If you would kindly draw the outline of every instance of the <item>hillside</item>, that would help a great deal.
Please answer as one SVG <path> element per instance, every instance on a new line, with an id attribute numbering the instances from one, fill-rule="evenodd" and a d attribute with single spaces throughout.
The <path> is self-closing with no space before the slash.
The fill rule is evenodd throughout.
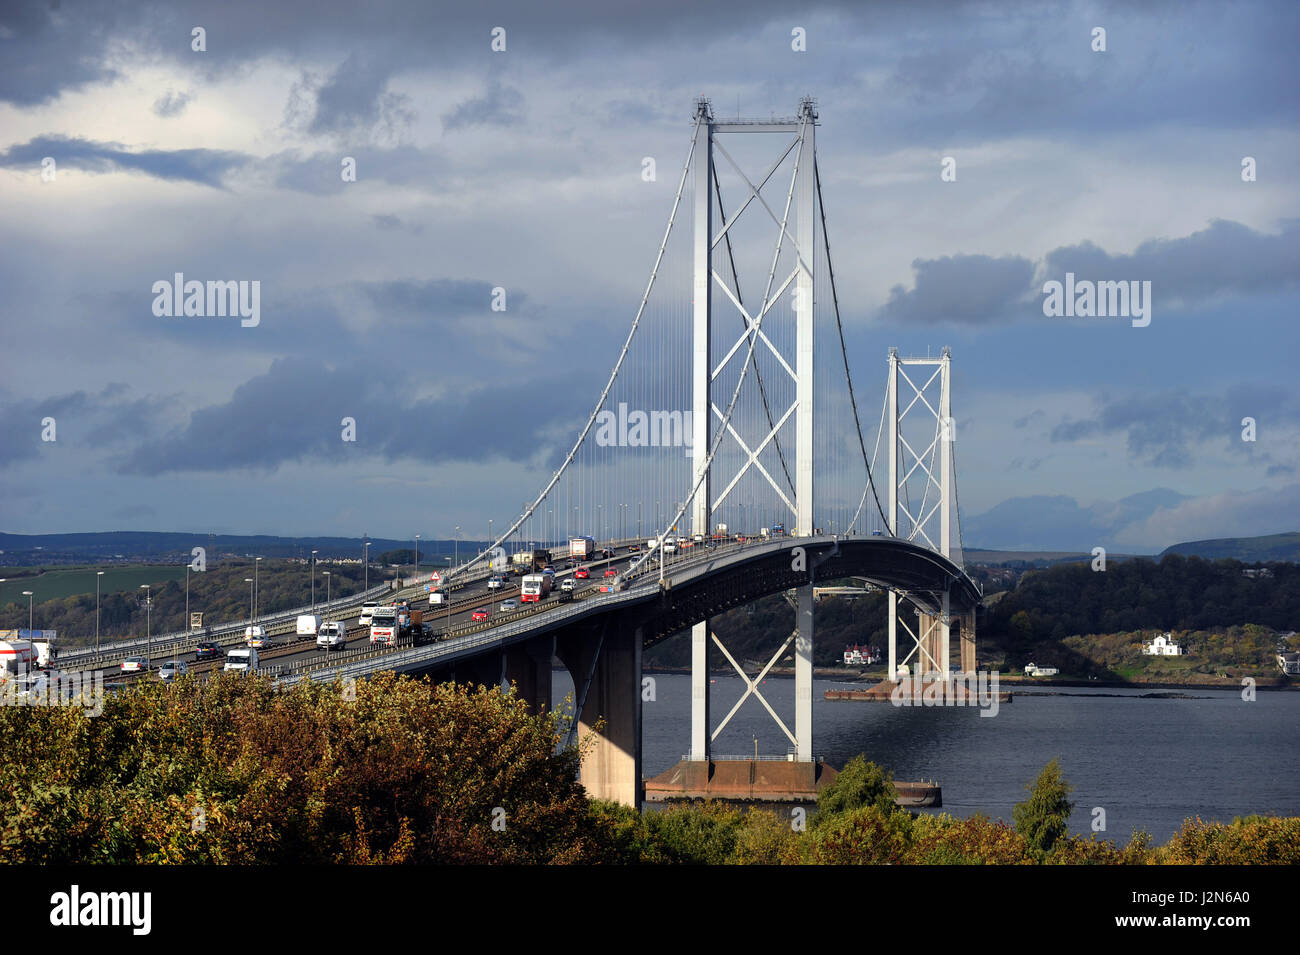
<path id="1" fill-rule="evenodd" d="M 314 548 L 321 558 L 361 558 L 363 538 L 323 537 L 284 537 L 264 535 L 232 535 L 180 532 L 120 532 L 107 532 L 36 535 L 0 533 L 0 564 L 9 567 L 114 561 L 151 561 L 188 559 L 193 547 L 204 546 L 210 560 L 224 556 L 307 557 Z M 414 545 L 412 540 L 370 538 L 372 560 L 384 551 L 404 551 L 409 555 Z M 451 554 L 456 544 L 449 540 L 420 540 L 421 556 Z M 461 540 L 460 550 L 481 546 L 478 541 Z"/>
<path id="2" fill-rule="evenodd" d="M 1160 556 L 1175 554 L 1186 556 L 1197 556 L 1207 559 L 1232 559 L 1247 562 L 1279 561 L 1300 562 L 1300 531 L 1255 537 L 1215 539 L 1179 543 L 1165 549 Z"/>

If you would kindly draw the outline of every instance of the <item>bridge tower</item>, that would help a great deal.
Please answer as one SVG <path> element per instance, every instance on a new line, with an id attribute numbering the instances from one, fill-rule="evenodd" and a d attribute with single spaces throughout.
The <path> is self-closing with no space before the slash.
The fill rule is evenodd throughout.
<path id="1" fill-rule="evenodd" d="M 960 566 L 964 564 L 957 527 L 956 492 L 953 450 L 956 435 L 951 410 L 951 351 L 946 346 L 938 358 L 900 358 L 896 348 L 890 348 L 887 393 L 889 485 L 888 522 L 891 535 L 923 544 Z M 950 666 L 951 617 L 949 592 L 943 592 L 939 617 L 917 609 L 915 630 L 897 608 L 907 594 L 891 587 L 889 598 L 888 637 L 888 678 L 895 679 L 900 665 L 926 673 L 937 671 L 947 676 Z M 961 671 L 974 671 L 974 610 L 961 617 Z M 900 626 L 906 635 L 903 658 L 899 659 L 898 633 Z"/>
<path id="2" fill-rule="evenodd" d="M 815 133 L 818 117 L 813 99 L 805 98 L 796 117 L 764 120 L 721 120 L 714 117 L 708 99 L 697 101 L 694 161 L 693 328 L 692 386 L 694 477 L 698 486 L 691 510 L 692 533 L 709 536 L 713 513 L 751 466 L 764 476 L 792 512 L 794 536 L 814 535 L 814 274 L 816 226 Z M 722 369 L 737 353 L 736 346 L 717 364 L 710 348 L 719 304 L 727 312 L 734 306 L 745 324 L 736 345 L 762 341 L 788 372 L 793 365 L 795 440 L 794 501 L 790 500 L 759 462 L 759 454 L 788 418 L 772 423 L 768 433 L 752 450 L 727 426 L 748 459 L 735 475 L 711 475 L 708 451 L 714 444 L 717 422 L 725 422 L 728 396 L 714 391 Z M 759 309 L 747 308 L 714 268 L 713 256 L 736 220 L 749 209 L 756 216 L 760 207 L 772 218 L 775 259 L 785 250 L 793 253 L 795 268 L 789 279 L 774 292 L 771 278 Z M 793 735 L 778 718 L 777 723 L 793 744 L 796 762 L 813 762 L 813 589 L 810 582 L 797 590 L 795 729 Z M 710 638 L 719 644 L 707 618 L 692 627 L 692 704 L 690 762 L 709 762 L 711 745 L 728 720 L 710 730 L 710 687 L 707 663 Z M 717 140 L 733 134 L 768 135 L 779 145 L 775 160 L 755 184 Z M 737 171 L 750 193 L 727 220 L 714 223 L 715 149 Z M 763 317 L 782 296 L 794 292 L 794 356 L 782 357 L 760 328 Z M 794 158 L 784 220 L 778 220 L 759 192 L 792 153 Z"/>

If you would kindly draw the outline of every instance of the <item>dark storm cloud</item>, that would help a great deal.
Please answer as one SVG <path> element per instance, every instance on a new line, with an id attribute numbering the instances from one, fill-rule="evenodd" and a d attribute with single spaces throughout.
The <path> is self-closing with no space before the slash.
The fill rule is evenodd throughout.
<path id="1" fill-rule="evenodd" d="M 917 259 L 911 264 L 917 275 L 911 291 L 895 285 L 882 311 L 887 318 L 901 321 L 975 323 L 997 321 L 1025 313 L 1034 270 L 1033 262 L 1017 256 L 994 258 L 984 255 L 958 255 L 929 260 Z"/>
<path id="2" fill-rule="evenodd" d="M 527 461 L 535 457 L 549 421 L 558 421 L 575 412 L 578 404 L 554 381 L 503 381 L 461 391 L 446 399 L 413 401 L 404 395 L 405 385 L 392 377 L 370 376 L 360 381 L 353 367 L 329 368 L 318 361 L 297 357 L 277 359 L 267 373 L 241 384 L 227 403 L 195 410 L 186 426 L 138 448 L 121 463 L 121 473 L 151 475 L 182 471 L 272 470 L 290 461 L 311 460 L 330 465 L 351 461 L 369 462 L 407 460 L 442 462 Z M 342 439 L 345 417 L 356 420 L 356 441 L 347 443 Z M 491 411 L 536 407 L 538 414 L 491 413 Z M 542 407 L 534 401 L 540 392 L 555 396 Z M 492 428 L 485 428 L 485 413 L 490 413 Z"/>
<path id="3" fill-rule="evenodd" d="M 310 133 L 363 133 L 379 123 L 394 129 L 409 125 L 413 117 L 407 97 L 388 91 L 387 86 L 393 71 L 393 65 L 378 57 L 353 52 L 315 92 L 315 110 L 308 127 Z"/>
<path id="4" fill-rule="evenodd" d="M 85 0 L 66 0 L 55 8 L 38 0 L 16 0 L 0 11 L 0 98 L 26 107 L 113 77 L 112 58 L 124 46 L 214 78 L 266 57 L 331 64 L 327 78 L 305 84 L 302 117 L 313 131 L 333 135 L 380 127 L 399 128 L 410 118 L 406 105 L 388 86 L 402 72 L 480 69 L 522 54 L 530 62 L 571 66 L 579 56 L 595 70 L 616 69 L 627 51 L 675 56 L 738 35 L 751 43 L 773 37 L 785 48 L 792 25 L 808 27 L 809 57 L 844 55 L 847 42 L 870 38 L 867 64 L 886 76 L 864 99 L 862 74 L 847 67 L 834 80 L 871 115 L 873 142 L 979 140 L 1021 133 L 1079 138 L 1150 128 L 1153 124 L 1209 121 L 1217 127 L 1293 123 L 1297 107 L 1294 38 L 1300 28 L 1300 8 L 1289 1 L 1254 4 L 1251 17 L 1214 4 L 1126 4 L 1006 3 L 991 11 L 985 3 L 856 4 L 843 0 L 792 6 L 782 0 L 748 0 L 739 15 L 733 3 L 666 0 L 652 4 L 610 5 L 591 0 L 542 5 L 521 0 L 464 5 L 388 0 L 359 8 L 349 0 L 323 0 L 313 5 L 154 0 L 109 4 Z M 749 95 L 769 92 L 771 61 L 724 62 L 725 76 Z M 507 29 L 508 52 L 489 53 L 490 30 L 499 25 Z M 1090 30 L 1102 22 L 1108 29 L 1108 52 L 1092 52 Z M 207 51 L 192 52 L 189 31 L 198 24 L 207 30 Z"/>
<path id="5" fill-rule="evenodd" d="M 39 169 L 42 158 L 53 157 L 60 168 L 76 169 L 94 174 L 122 171 L 140 172 L 152 177 L 165 180 L 186 181 L 221 188 L 224 177 L 233 170 L 241 167 L 250 161 L 250 157 L 238 152 L 206 149 L 158 150 L 129 151 L 120 143 L 98 142 L 78 137 L 42 136 L 12 147 L 0 154 L 0 167 Z"/>
<path id="6" fill-rule="evenodd" d="M 912 261 L 916 278 L 911 291 L 895 285 L 881 313 L 887 319 L 928 323 L 980 324 L 1042 317 L 1041 280 L 1063 281 L 1067 271 L 1075 273 L 1076 281 L 1150 281 L 1156 309 L 1173 304 L 1198 305 L 1217 297 L 1232 294 L 1249 295 L 1293 288 L 1300 282 L 1300 221 L 1287 220 L 1276 235 L 1256 231 L 1233 221 L 1216 220 L 1203 230 L 1181 238 L 1146 239 L 1132 254 L 1111 254 L 1088 241 L 1050 251 L 1036 277 L 1035 264 L 1019 256 L 958 255 Z"/>
<path id="7" fill-rule="evenodd" d="M 1155 238 L 1142 242 L 1131 255 L 1111 255 L 1090 242 L 1054 250 L 1047 255 L 1045 265 L 1047 278 L 1061 281 L 1068 270 L 1074 272 L 1077 279 L 1151 281 L 1154 300 L 1192 304 L 1229 293 L 1254 294 L 1294 287 L 1300 280 L 1300 220 L 1284 221 L 1278 235 L 1258 232 L 1236 222 L 1215 219 L 1208 228 L 1178 239 Z"/>

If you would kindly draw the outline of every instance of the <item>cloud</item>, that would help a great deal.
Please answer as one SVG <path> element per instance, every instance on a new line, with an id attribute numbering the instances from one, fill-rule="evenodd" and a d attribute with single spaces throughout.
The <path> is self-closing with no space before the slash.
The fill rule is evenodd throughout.
<path id="1" fill-rule="evenodd" d="M 1064 420 L 1052 428 L 1049 439 L 1055 443 L 1074 443 L 1101 435 L 1124 434 L 1130 456 L 1153 467 L 1184 469 L 1194 464 L 1193 453 L 1203 443 L 1217 440 L 1226 448 L 1257 453 L 1264 462 L 1274 462 L 1271 453 L 1241 440 L 1242 418 L 1263 416 L 1275 435 L 1285 435 L 1300 424 L 1300 399 L 1282 388 L 1254 384 L 1234 387 L 1222 395 L 1192 394 L 1183 391 L 1131 394 L 1121 399 L 1099 398 L 1094 417 Z M 1289 449 L 1288 441 L 1275 445 Z"/>
<path id="2" fill-rule="evenodd" d="M 1182 238 L 1155 238 L 1142 242 L 1131 255 L 1110 254 L 1089 242 L 1048 252 L 1044 265 L 1047 279 L 1063 280 L 1067 270 L 1075 273 L 1076 279 L 1152 281 L 1152 298 L 1161 309 L 1172 303 L 1195 306 L 1232 293 L 1248 295 L 1295 287 L 1300 280 L 1300 220 L 1286 220 L 1276 236 L 1255 231 L 1237 222 L 1216 219 L 1205 229 Z"/>
<path id="3" fill-rule="evenodd" d="M 386 135 L 393 135 L 414 120 L 408 96 L 387 90 L 396 65 L 373 52 L 366 54 L 353 51 L 324 83 L 315 88 L 315 109 L 307 129 L 314 134 L 337 134 L 352 135 L 365 134 L 380 127 Z"/>
<path id="4" fill-rule="evenodd" d="M 313 461 L 328 465 L 360 462 L 368 466 L 387 461 L 461 462 L 530 461 L 550 446 L 544 439 L 550 425 L 563 422 L 583 404 L 565 393 L 558 381 L 507 381 L 466 389 L 436 400 L 410 400 L 404 383 L 391 374 L 358 376 L 355 367 L 332 368 L 317 360 L 294 357 L 277 359 L 266 373 L 240 384 L 228 402 L 195 410 L 186 425 L 138 448 L 120 462 L 121 474 L 156 475 L 172 472 L 271 471 L 293 461 Z M 344 418 L 355 420 L 355 441 L 343 440 Z M 542 408 L 533 399 L 540 393 L 557 395 Z M 512 412 L 523 407 L 539 408 L 537 415 L 523 415 Z"/>
<path id="5" fill-rule="evenodd" d="M 466 100 L 456 105 L 453 110 L 442 116 L 443 126 L 447 131 L 483 125 L 510 125 L 523 121 L 519 111 L 524 101 L 523 94 L 515 88 L 502 85 L 495 77 L 490 83 L 484 96 Z"/>
<path id="6" fill-rule="evenodd" d="M 1002 320 L 1017 312 L 1024 313 L 1031 287 L 1035 266 L 1029 260 L 1018 256 L 994 258 L 984 255 L 954 255 L 932 260 L 916 259 L 911 263 L 916 275 L 913 289 L 909 291 L 898 285 L 894 286 L 883 309 L 884 316 L 892 320 L 907 322 L 948 322 L 971 324 Z"/>
<path id="7" fill-rule="evenodd" d="M 175 396 L 128 399 L 129 388 L 121 383 L 111 383 L 95 394 L 82 390 L 60 394 L 37 400 L 18 400 L 6 395 L 3 404 L 6 413 L 0 417 L 0 469 L 39 457 L 45 448 L 87 448 L 96 449 L 134 444 L 140 435 L 155 427 L 171 413 Z M 54 444 L 43 440 L 46 417 L 54 419 Z"/>
<path id="8" fill-rule="evenodd" d="M 156 115 L 166 118 L 179 115 L 192 100 L 192 94 L 187 92 L 178 93 L 169 90 L 153 104 L 153 110 Z"/>
<path id="9" fill-rule="evenodd" d="M 1087 241 L 1049 251 L 1039 267 L 1021 256 L 956 255 L 912 261 L 915 278 L 912 290 L 896 284 L 881 312 L 889 320 L 924 323 L 984 324 L 1042 318 L 1042 281 L 1063 281 L 1067 271 L 1075 274 L 1075 281 L 1150 281 L 1156 309 L 1171 305 L 1198 306 L 1232 294 L 1250 295 L 1294 288 L 1300 283 L 1300 220 L 1286 220 L 1277 235 L 1258 232 L 1236 222 L 1216 219 L 1205 229 L 1181 238 L 1155 238 L 1142 242 L 1132 255 L 1112 254 Z"/>
<path id="10" fill-rule="evenodd" d="M 187 181 L 222 189 L 222 181 L 227 174 L 249 162 L 251 157 L 234 151 L 199 149 L 130 151 L 120 143 L 99 142 L 77 137 L 50 135 L 35 138 L 24 144 L 12 146 L 0 155 L 0 167 L 38 169 L 43 157 L 53 157 L 60 168 L 71 168 L 94 174 L 124 171 L 139 172 L 154 178 L 173 181 Z"/>

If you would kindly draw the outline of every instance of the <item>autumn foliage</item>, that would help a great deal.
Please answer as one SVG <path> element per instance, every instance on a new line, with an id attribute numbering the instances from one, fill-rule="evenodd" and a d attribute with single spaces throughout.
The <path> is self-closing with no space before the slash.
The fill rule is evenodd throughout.
<path id="1" fill-rule="evenodd" d="M 148 685 L 109 699 L 97 719 L 71 707 L 0 707 L 0 862 L 200 863 L 278 863 L 517 862 L 586 861 L 595 849 L 586 831 L 587 801 L 576 776 L 578 753 L 558 748 L 554 720 L 532 717 L 517 696 L 389 676 L 356 683 L 353 693 L 309 682 L 283 693 L 262 680 L 219 676 L 204 684 Z"/>
<path id="2" fill-rule="evenodd" d="M 1053 762 L 1016 812 L 1016 827 L 980 816 L 964 819 L 899 809 L 888 773 L 861 758 L 852 761 L 812 807 L 741 808 L 715 803 L 645 811 L 587 798 L 577 778 L 580 752 L 562 747 L 556 718 L 532 715 L 515 695 L 389 675 L 349 686 L 304 684 L 285 692 L 260 679 L 217 676 L 205 683 L 143 684 L 108 700 L 99 718 L 74 707 L 0 707 L 0 863 L 294 863 L 953 864 L 959 865 L 1300 863 L 1300 818 L 1247 817 L 1226 825 L 1189 820 L 1167 845 L 1156 847 L 1140 832 L 1126 846 L 1068 833 L 1068 785 Z"/>

